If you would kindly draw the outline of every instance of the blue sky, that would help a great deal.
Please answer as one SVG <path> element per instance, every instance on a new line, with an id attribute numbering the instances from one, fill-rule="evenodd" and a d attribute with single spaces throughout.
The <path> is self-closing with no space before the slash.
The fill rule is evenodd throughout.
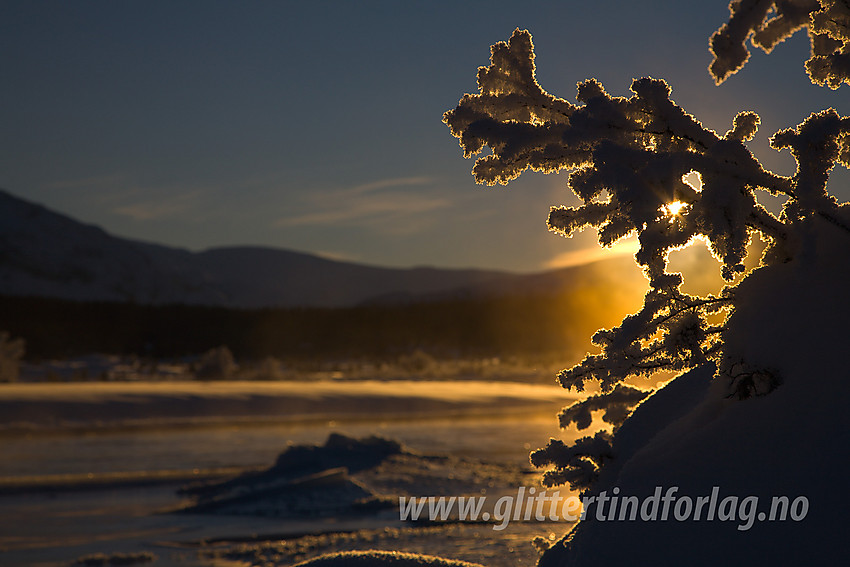
<path id="1" fill-rule="evenodd" d="M 739 110 L 758 111 L 763 123 L 751 146 L 766 166 L 786 175 L 792 173 L 793 159 L 767 148 L 767 138 L 777 130 L 798 124 L 810 113 L 830 106 L 850 115 L 845 87 L 836 92 L 810 85 L 803 68 L 809 45 L 800 33 L 767 56 L 757 50 L 742 71 L 717 88 L 708 75 L 708 37 L 729 17 L 725 1 L 609 2 L 289 1 L 5 1 L 0 1 L 0 66 L 3 76 L 0 106 L 0 187 L 118 235 L 193 249 L 227 245 L 276 246 L 367 263 L 394 266 L 480 267 L 532 271 L 594 258 L 598 252 L 592 232 L 569 241 L 547 232 L 545 222 L 550 204 L 574 204 L 564 177 L 526 173 L 506 187 L 486 188 L 473 184 L 471 167 L 440 118 L 465 92 L 474 92 L 476 67 L 488 64 L 490 44 L 507 39 L 517 26 L 534 34 L 539 82 L 549 92 L 574 101 L 576 81 L 596 76 L 612 94 L 627 95 L 632 78 L 651 75 L 669 81 L 676 101 L 710 127 L 724 133 Z M 850 175 L 836 172 L 833 187 L 847 186 Z M 834 193 L 846 201 L 850 191 L 835 188 Z"/>

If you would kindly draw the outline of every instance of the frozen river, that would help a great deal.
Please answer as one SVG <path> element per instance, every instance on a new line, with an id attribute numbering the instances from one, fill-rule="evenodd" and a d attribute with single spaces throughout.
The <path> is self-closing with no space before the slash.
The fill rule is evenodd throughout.
<path id="1" fill-rule="evenodd" d="M 407 448 L 418 453 L 448 455 L 527 466 L 529 450 L 545 445 L 550 436 L 560 436 L 555 412 L 571 398 L 561 388 L 519 383 L 427 383 L 412 381 L 302 385 L 154 385 L 129 387 L 85 385 L 60 391 L 27 387 L 0 391 L 0 404 L 9 408 L 0 437 L 0 482 L 0 564 L 57 566 L 93 552 L 128 553 L 151 550 L 161 559 L 155 565 L 224 565 L 198 559 L 197 542 L 219 539 L 231 540 L 265 534 L 401 528 L 399 521 L 316 520 L 293 523 L 260 518 L 165 515 L 158 513 L 180 503 L 175 491 L 180 482 L 135 483 L 131 481 L 149 474 L 176 473 L 181 479 L 222 468 L 232 470 L 268 467 L 289 444 L 322 444 L 334 430 L 356 438 L 375 434 L 401 441 Z M 526 542 L 535 526 L 519 526 L 499 536 L 508 550 L 512 536 Z M 95 482 L 85 490 L 67 488 L 81 479 Z M 445 533 L 433 535 L 434 542 L 452 539 Z M 256 410 L 272 408 L 279 416 Z M 33 488 L 47 479 L 47 489 Z M 216 418 L 212 408 L 225 414 Z"/>
<path id="2" fill-rule="evenodd" d="M 410 449 L 425 453 L 468 455 L 488 460 L 527 462 L 529 450 L 544 445 L 550 436 L 560 436 L 554 413 L 550 411 L 522 416 L 510 415 L 500 418 L 483 417 L 417 418 L 410 420 L 365 420 L 333 420 L 320 423 L 296 424 L 209 425 L 204 427 L 180 427 L 139 431 L 91 432 L 76 434 L 26 434 L 22 437 L 0 438 L 3 458 L 0 462 L 0 477 L 38 476 L 48 474 L 93 474 L 119 472 L 206 469 L 228 467 L 260 467 L 270 465 L 288 444 L 321 444 L 333 430 L 357 437 L 374 434 L 399 440 Z"/>

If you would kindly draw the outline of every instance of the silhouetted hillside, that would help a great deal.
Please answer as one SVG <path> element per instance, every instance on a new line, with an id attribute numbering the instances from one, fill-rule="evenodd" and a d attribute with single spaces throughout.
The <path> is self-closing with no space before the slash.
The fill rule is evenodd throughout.
<path id="1" fill-rule="evenodd" d="M 499 271 L 426 268 L 392 269 L 335 261 L 289 250 L 254 247 L 219 248 L 196 252 L 114 237 L 97 227 L 88 225 L 0 191 L 0 294 L 11 296 L 36 296 L 92 302 L 126 302 L 155 305 L 182 304 L 245 308 L 286 307 L 349 307 L 364 303 L 436 301 L 496 294 L 558 292 L 592 283 L 599 286 L 613 279 L 605 270 L 580 267 L 532 275 L 522 275 Z M 623 267 L 616 260 L 611 265 L 616 271 Z"/>

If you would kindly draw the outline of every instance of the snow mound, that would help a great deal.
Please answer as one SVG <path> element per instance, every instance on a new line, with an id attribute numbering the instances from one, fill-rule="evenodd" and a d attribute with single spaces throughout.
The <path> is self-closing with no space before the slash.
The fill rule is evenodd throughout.
<path id="1" fill-rule="evenodd" d="M 388 457 L 402 452 L 401 444 L 374 435 L 363 439 L 356 439 L 337 433 L 331 433 L 324 446 L 305 445 L 291 446 L 280 455 L 273 466 L 262 471 L 245 473 L 232 479 L 216 483 L 186 487 L 183 492 L 194 496 L 197 500 L 186 512 L 287 517 L 323 516 L 350 513 L 387 507 L 393 503 L 380 498 L 366 486 L 349 476 L 349 472 L 355 472 L 376 467 Z"/>
<path id="2" fill-rule="evenodd" d="M 352 551 L 348 552 L 340 552 L 322 556 L 297 564 L 296 567 L 481 567 L 479 564 L 456 560 L 451 560 L 432 556 L 409 553 L 380 551 Z"/>
<path id="3" fill-rule="evenodd" d="M 324 445 L 292 445 L 278 457 L 274 465 L 264 470 L 248 472 L 227 480 L 184 487 L 180 492 L 193 498 L 193 503 L 180 512 L 294 518 L 374 515 L 380 511 L 397 507 L 399 498 L 427 494 L 454 496 L 478 495 L 483 490 L 510 490 L 526 481 L 528 473 L 516 465 L 484 462 L 478 460 L 444 455 L 421 455 L 407 450 L 397 441 L 376 436 L 359 439 L 332 432 Z M 387 516 L 398 518 L 396 513 Z"/>

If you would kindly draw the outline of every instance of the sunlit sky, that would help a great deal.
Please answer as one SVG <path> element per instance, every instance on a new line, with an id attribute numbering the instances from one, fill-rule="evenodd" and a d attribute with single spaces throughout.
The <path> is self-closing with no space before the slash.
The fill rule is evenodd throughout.
<path id="1" fill-rule="evenodd" d="M 729 17 L 725 0 L 616 2 L 282 1 L 1 1 L 0 8 L 2 87 L 0 108 L 0 188 L 119 235 L 197 250 L 222 245 L 260 245 L 300 250 L 353 261 L 390 266 L 478 267 L 530 271 L 591 260 L 599 254 L 592 231 L 570 241 L 547 232 L 545 221 L 551 204 L 575 204 L 564 177 L 527 173 L 506 187 L 475 186 L 470 167 L 440 117 L 466 92 L 476 92 L 476 68 L 489 63 L 489 45 L 508 38 L 516 27 L 528 29 L 535 39 L 539 83 L 549 92 L 574 101 L 576 81 L 596 76 L 612 94 L 626 95 L 633 77 L 663 77 L 673 86 L 673 99 L 715 131 L 726 132 L 738 110 L 758 111 L 763 123 L 751 146 L 765 165 L 782 174 L 793 173 L 793 159 L 768 148 L 766 139 L 778 129 L 796 125 L 812 112 L 831 106 L 850 115 L 845 87 L 837 92 L 810 85 L 803 68 L 809 41 L 800 33 L 767 56 L 757 50 L 745 68 L 718 88 L 708 76 L 708 36 Z M 847 187 L 849 177 L 843 170 L 833 178 Z M 845 201 L 849 190 L 834 190 Z"/>

